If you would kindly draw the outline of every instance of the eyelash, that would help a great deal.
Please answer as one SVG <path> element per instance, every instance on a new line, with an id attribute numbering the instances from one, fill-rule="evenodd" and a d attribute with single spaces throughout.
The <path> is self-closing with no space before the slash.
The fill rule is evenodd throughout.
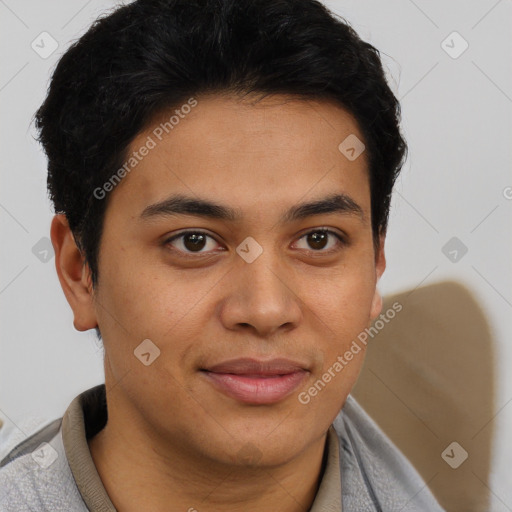
<path id="1" fill-rule="evenodd" d="M 301 235 L 298 240 L 302 239 L 313 233 L 326 233 L 334 236 L 338 241 L 338 246 L 329 250 L 309 250 L 310 253 L 322 255 L 334 253 L 341 249 L 342 247 L 348 245 L 344 237 L 338 233 L 327 228 L 316 228 Z M 172 236 L 164 241 L 163 244 L 165 246 L 169 245 L 173 241 L 191 234 L 203 235 L 207 237 L 216 240 L 213 236 L 206 232 L 199 230 L 188 230 Z M 187 252 L 174 248 L 173 250 L 186 255 L 185 257 L 197 258 L 198 257 L 209 254 L 208 252 Z"/>

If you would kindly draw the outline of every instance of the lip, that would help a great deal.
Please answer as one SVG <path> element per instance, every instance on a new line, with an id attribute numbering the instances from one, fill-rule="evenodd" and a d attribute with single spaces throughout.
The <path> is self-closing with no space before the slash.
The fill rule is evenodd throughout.
<path id="1" fill-rule="evenodd" d="M 298 362 L 283 358 L 264 361 L 248 358 L 242 358 L 223 362 L 201 370 L 208 380 L 217 390 L 234 399 L 241 402 L 256 405 L 277 403 L 291 394 L 303 381 L 309 372 L 305 366 Z"/>

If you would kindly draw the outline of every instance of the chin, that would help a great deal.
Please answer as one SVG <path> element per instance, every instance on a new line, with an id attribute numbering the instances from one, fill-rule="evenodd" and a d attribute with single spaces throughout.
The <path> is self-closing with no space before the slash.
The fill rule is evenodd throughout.
<path id="1" fill-rule="evenodd" d="M 284 421 L 279 428 L 279 422 L 274 422 L 265 429 L 271 432 L 270 436 L 257 428 L 249 428 L 245 433 L 240 433 L 229 437 L 226 443 L 229 453 L 225 451 L 218 454 L 219 462 L 241 467 L 252 467 L 256 468 L 280 466 L 292 460 L 304 450 L 309 439 L 303 428 L 292 428 Z M 313 435 L 311 441 L 315 440 Z"/>

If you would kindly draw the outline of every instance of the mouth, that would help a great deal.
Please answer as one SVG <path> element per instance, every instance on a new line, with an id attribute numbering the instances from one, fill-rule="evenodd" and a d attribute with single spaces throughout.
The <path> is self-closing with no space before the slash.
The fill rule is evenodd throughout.
<path id="1" fill-rule="evenodd" d="M 275 359 L 267 361 L 260 361 L 255 359 L 243 358 L 223 362 L 201 370 L 208 382 L 218 391 L 240 402 L 257 405 L 276 403 L 286 398 L 302 383 L 309 373 L 308 369 L 301 363 L 286 359 Z"/>

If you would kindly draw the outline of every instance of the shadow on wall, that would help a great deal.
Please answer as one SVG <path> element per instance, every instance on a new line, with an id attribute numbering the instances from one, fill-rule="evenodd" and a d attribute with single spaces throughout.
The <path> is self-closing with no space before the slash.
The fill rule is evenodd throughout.
<path id="1" fill-rule="evenodd" d="M 386 297 L 384 301 L 383 313 L 397 300 L 404 308 L 372 338 L 368 338 L 367 358 L 360 377 L 352 394 L 417 469 L 443 507 L 450 512 L 488 512 L 489 494 L 488 484 L 490 469 L 493 434 L 493 418 L 495 414 L 494 349 L 489 327 L 483 312 L 472 294 L 465 287 L 453 282 L 445 282 Z"/>

